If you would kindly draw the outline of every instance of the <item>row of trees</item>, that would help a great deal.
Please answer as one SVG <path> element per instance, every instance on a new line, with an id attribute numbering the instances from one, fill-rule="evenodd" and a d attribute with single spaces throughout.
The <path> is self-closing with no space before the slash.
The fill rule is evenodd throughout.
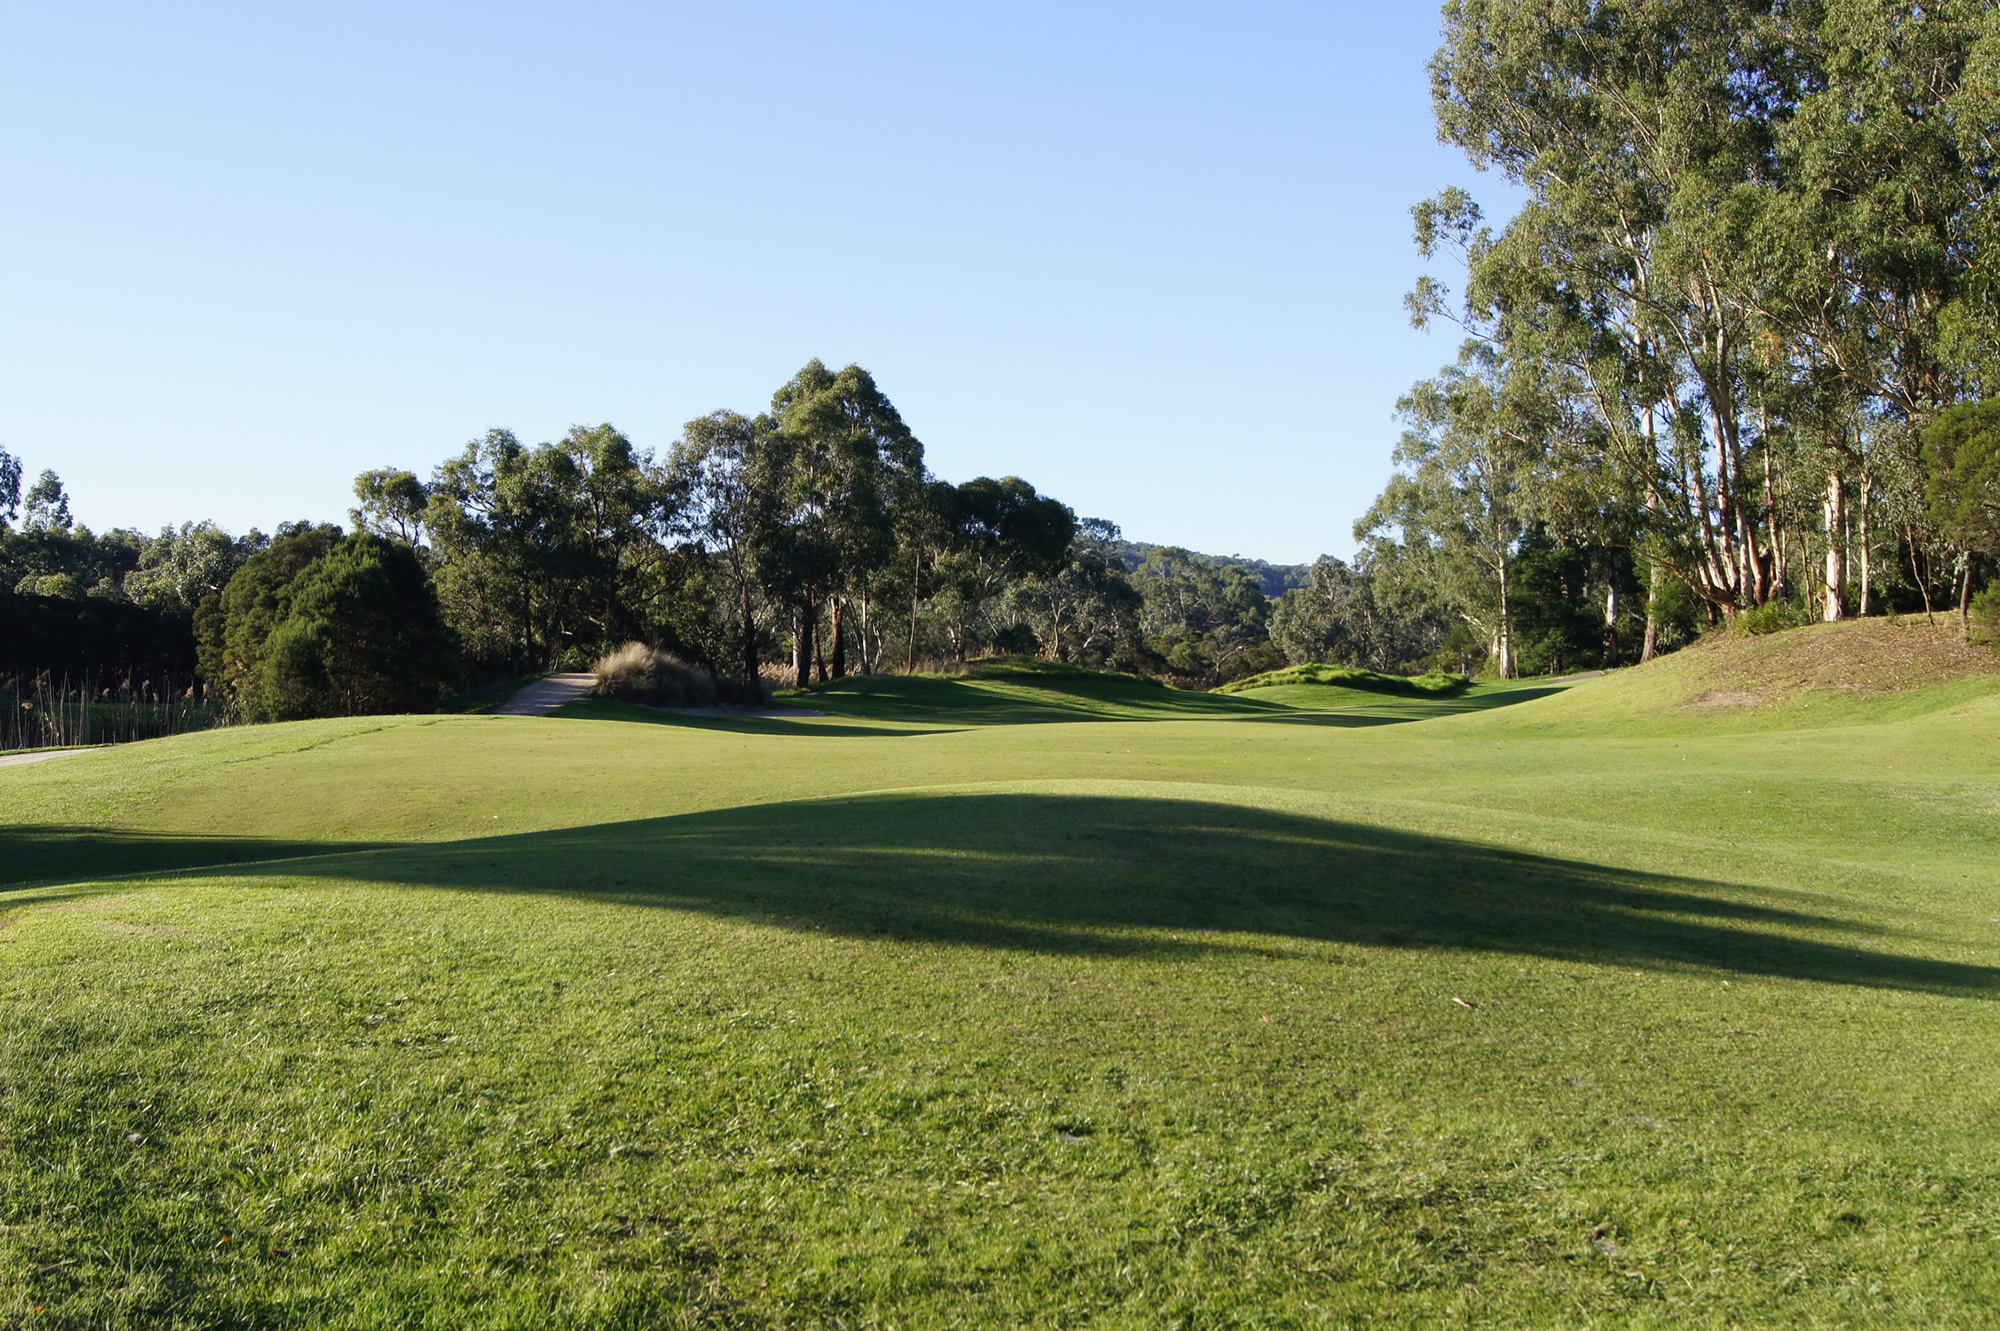
<path id="1" fill-rule="evenodd" d="M 1018 477 L 941 481 L 925 468 L 922 445 L 871 376 L 856 365 L 835 371 L 814 360 L 775 392 L 769 410 L 753 415 L 725 409 L 691 421 L 666 457 L 654 458 L 610 426 L 578 427 L 559 441 L 532 446 L 496 430 L 422 477 L 409 470 L 379 469 L 357 479 L 356 527 L 420 550 L 470 668 L 490 675 L 586 664 L 608 646 L 634 637 L 666 646 L 719 672 L 754 677 L 779 661 L 792 682 L 952 661 L 991 651 L 1042 653 L 1056 659 L 1220 678 L 1269 661 L 1265 599 L 1250 573 L 1171 548 L 1127 565 L 1116 525 L 1083 517 Z"/>
<path id="2" fill-rule="evenodd" d="M 1962 610 L 1998 555 L 1989 422 L 1968 405 L 1993 394 L 2000 332 L 1992 193 L 2000 134 L 2000 15 L 1984 0 L 1911 4 L 1872 0 L 1449 1 L 1431 72 L 1440 137 L 1523 188 L 1526 204 L 1496 233 L 1466 193 L 1452 188 L 1414 210 L 1423 255 L 1456 254 L 1466 268 L 1461 292 L 1425 278 L 1409 299 L 1415 322 L 1452 321 L 1469 336 L 1458 361 L 1405 397 L 1396 478 L 1356 530 L 1367 564 L 1451 618 L 1508 675 L 1519 665 L 1521 629 L 1549 607 L 1527 584 L 1549 549 L 1561 550 L 1601 606 L 1607 659 L 1615 659 L 1634 597 L 1639 656 L 1703 621 L 1803 613 L 1826 619 L 1953 602 Z"/>
<path id="3" fill-rule="evenodd" d="M 235 539 L 212 523 L 98 535 L 72 521 L 60 479 L 44 472 L 22 513 L 18 462 L 0 452 L 15 489 L 0 488 L 0 586 L 15 585 L 7 604 L 50 630 L 22 637 L 12 674 L 174 674 L 106 651 L 108 624 L 148 626 L 245 720 L 425 708 L 464 683 L 586 665 L 633 638 L 667 647 L 723 676 L 781 676 L 786 683 L 955 662 L 989 652 L 1033 654 L 1211 684 L 1290 662 L 1330 660 L 1389 670 L 1476 666 L 1481 653 L 1401 546 L 1289 568 L 1125 542 L 1113 523 L 1082 517 L 1017 476 L 950 484 L 925 469 L 922 447 L 874 380 L 857 366 L 834 372 L 815 360 L 780 388 L 763 414 L 719 411 L 690 422 L 667 454 L 655 458 L 610 426 L 578 427 L 559 440 L 532 446 L 494 430 L 429 473 L 380 468 L 356 478 L 353 529 L 300 521 Z M 1579 608 L 1596 564 L 1550 542 L 1517 551 L 1516 605 L 1539 669 L 1594 662 L 1597 630 Z"/>

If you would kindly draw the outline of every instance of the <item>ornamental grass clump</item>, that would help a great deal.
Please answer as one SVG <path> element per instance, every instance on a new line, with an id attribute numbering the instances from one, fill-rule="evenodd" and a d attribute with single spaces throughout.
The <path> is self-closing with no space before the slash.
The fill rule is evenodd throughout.
<path id="1" fill-rule="evenodd" d="M 663 650 L 637 642 L 629 642 L 600 659 L 594 668 L 596 695 L 628 702 L 670 707 L 712 707 L 717 701 L 717 683 L 708 673 Z"/>

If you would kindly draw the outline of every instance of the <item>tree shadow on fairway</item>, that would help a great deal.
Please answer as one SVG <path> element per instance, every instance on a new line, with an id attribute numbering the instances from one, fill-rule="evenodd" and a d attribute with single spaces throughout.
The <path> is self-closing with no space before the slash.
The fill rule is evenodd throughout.
<path id="1" fill-rule="evenodd" d="M 320 842 L 265 838 L 161 834 L 54 825 L 0 825 L 0 891 L 37 885 L 191 869 L 244 865 L 377 848 L 384 843 Z"/>
<path id="2" fill-rule="evenodd" d="M 1286 712 L 1235 718 L 1242 721 L 1263 724 L 1295 724 L 1355 728 L 1400 724 L 1511 706 L 1564 692 L 1566 684 L 1544 687 L 1518 688 L 1440 698 L 1397 698 L 1381 701 L 1348 700 L 1327 704 L 1327 710 L 1315 710 L 1311 697 L 1289 697 Z M 1289 694 L 1304 694 L 1304 688 L 1288 690 Z"/>
<path id="3" fill-rule="evenodd" d="M 845 724 L 811 715 L 789 716 L 762 714 L 700 714 L 591 698 L 563 705 L 550 714 L 557 718 L 636 723 L 747 734 L 789 737 L 891 738 L 950 733 L 963 727 L 933 726 L 902 726 L 894 728 Z"/>
<path id="4" fill-rule="evenodd" d="M 1187 691 L 1117 680 L 1017 677 L 964 679 L 927 676 L 852 676 L 812 687 L 794 697 L 799 704 L 854 719 L 982 725 L 1004 725 L 1107 721 L 1185 720 L 1285 713 L 1283 705 L 1228 695 Z"/>
<path id="5" fill-rule="evenodd" d="M 1893 939 L 1894 927 L 1824 913 L 1814 896 L 1606 867 L 1368 826 L 1240 806 L 1182 800 L 1013 794 L 881 795 L 803 802 L 301 861 L 282 872 L 427 886 L 582 895 L 844 935 L 1045 951 L 1185 955 L 1222 950 L 1289 951 L 1288 940 L 1500 952 L 1631 966 L 1695 966 L 1828 982 L 1967 994 L 2000 989 L 2000 969 L 1855 947 L 1857 933 Z"/>

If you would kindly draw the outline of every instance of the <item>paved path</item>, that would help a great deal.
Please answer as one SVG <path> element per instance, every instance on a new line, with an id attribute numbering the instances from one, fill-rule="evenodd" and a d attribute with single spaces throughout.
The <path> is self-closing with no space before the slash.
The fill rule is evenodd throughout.
<path id="1" fill-rule="evenodd" d="M 492 711 L 490 715 L 546 716 L 562 705 L 584 698 L 595 685 L 595 676 L 589 672 L 553 675 L 530 683 Z"/>
<path id="2" fill-rule="evenodd" d="M 0 756 L 0 767 L 28 764 L 91 751 L 85 748 L 37 751 L 4 756 Z"/>

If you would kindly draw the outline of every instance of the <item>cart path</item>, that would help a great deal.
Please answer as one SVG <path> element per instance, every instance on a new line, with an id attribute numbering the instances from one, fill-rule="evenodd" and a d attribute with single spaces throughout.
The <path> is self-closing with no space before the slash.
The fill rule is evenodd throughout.
<path id="1" fill-rule="evenodd" d="M 546 717 L 559 707 L 587 696 L 596 683 L 593 673 L 568 673 L 552 675 L 526 685 L 504 703 L 493 709 L 490 715 Z"/>
<path id="2" fill-rule="evenodd" d="M 73 748 L 22 753 L 4 756 L 0 756 L 0 767 L 28 764 L 92 751 L 87 748 Z"/>

